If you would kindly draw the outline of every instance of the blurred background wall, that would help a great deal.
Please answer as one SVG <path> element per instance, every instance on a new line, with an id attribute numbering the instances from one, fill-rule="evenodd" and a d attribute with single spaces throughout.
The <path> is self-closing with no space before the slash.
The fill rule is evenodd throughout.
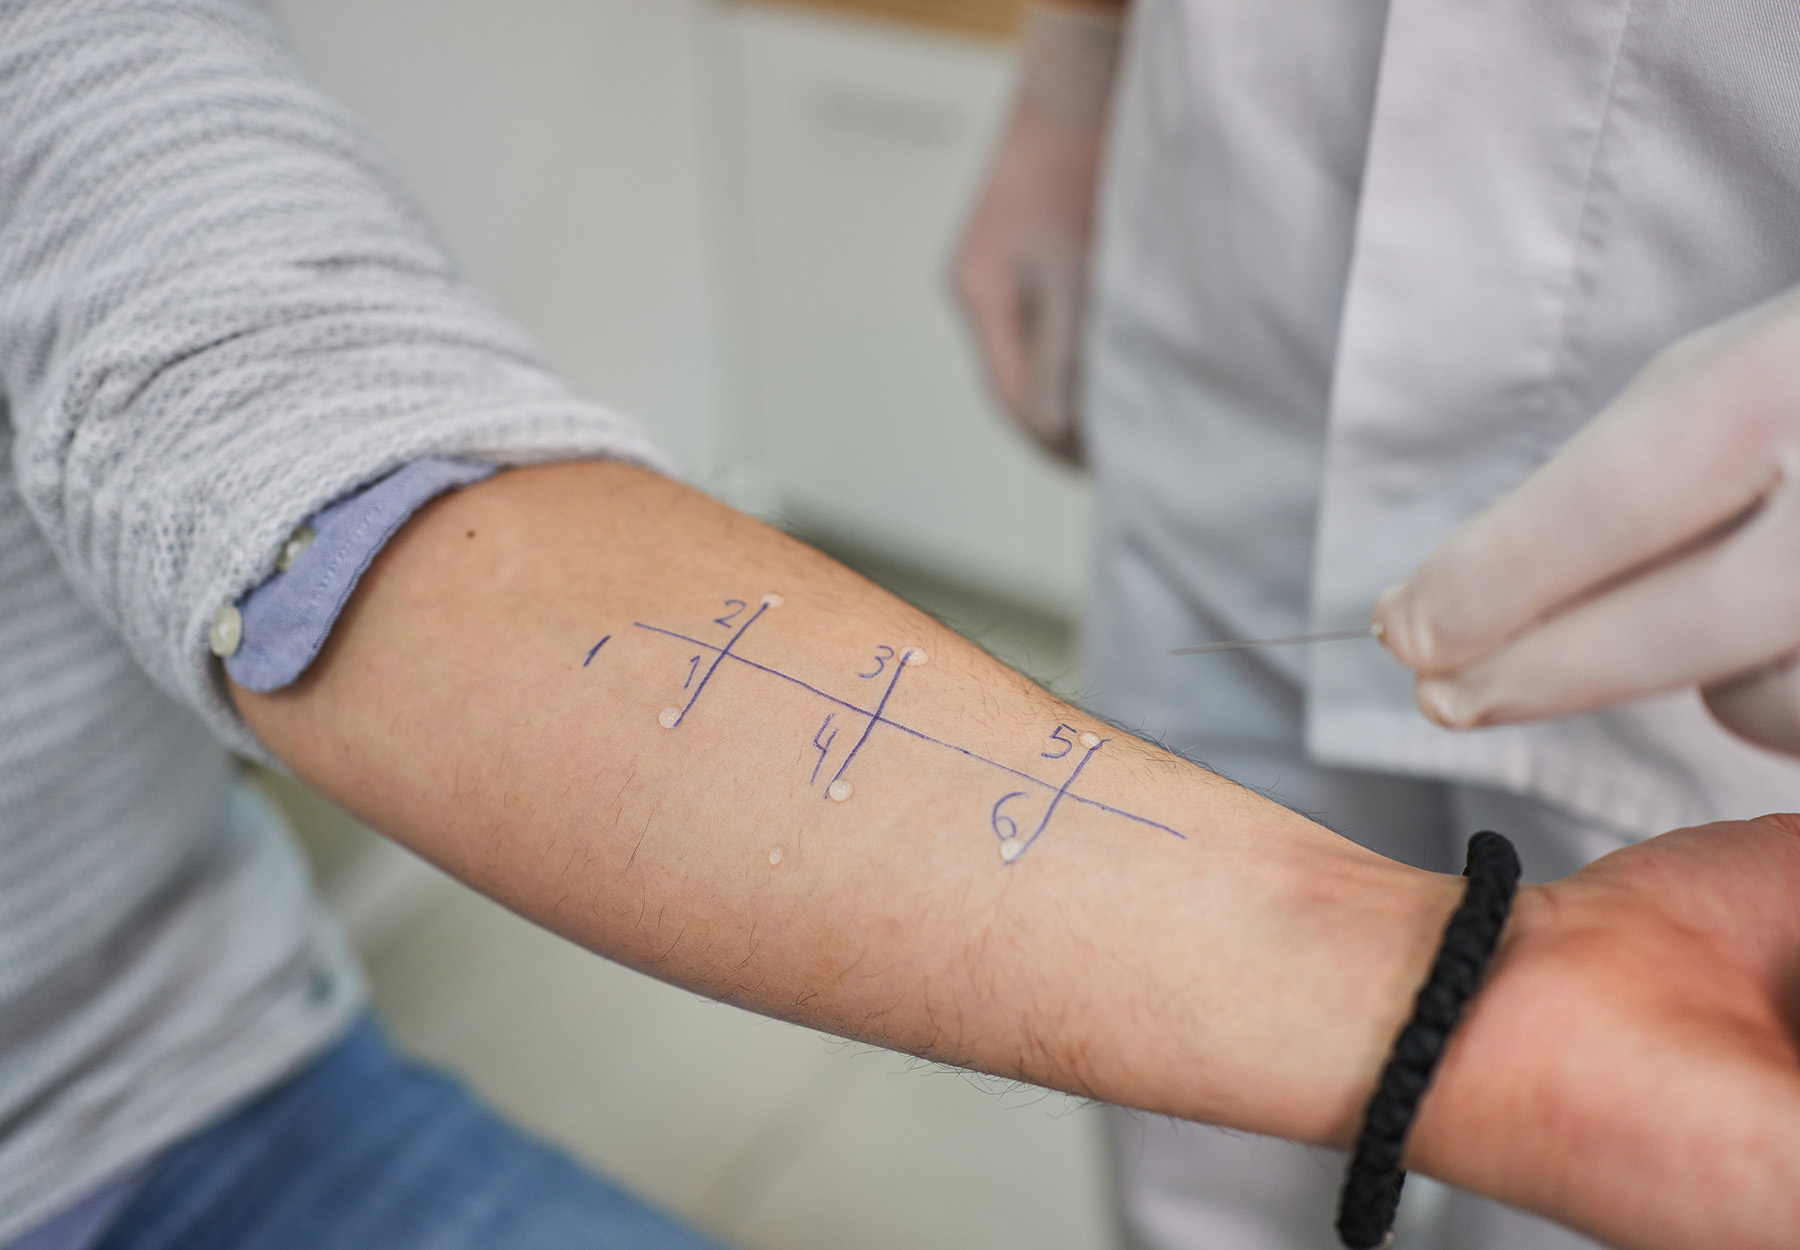
<path id="1" fill-rule="evenodd" d="M 529 330 L 578 390 L 639 417 L 695 483 L 836 553 L 1049 685 L 1066 685 L 1086 560 L 1085 484 L 1027 447 L 984 396 L 972 347 L 946 293 L 950 255 L 1011 87 L 1014 0 L 808 0 L 804 5 L 698 0 L 278 0 L 299 48 L 325 86 L 359 112 L 390 147 L 463 268 Z M 297 820 L 323 886 L 366 958 L 381 1015 L 409 1050 L 456 1070 L 515 1117 L 733 1244 L 759 1249 L 1112 1248 L 1098 1115 L 1072 1100 L 942 1071 L 697 999 L 578 951 L 456 885 L 288 780 L 260 777 Z"/>

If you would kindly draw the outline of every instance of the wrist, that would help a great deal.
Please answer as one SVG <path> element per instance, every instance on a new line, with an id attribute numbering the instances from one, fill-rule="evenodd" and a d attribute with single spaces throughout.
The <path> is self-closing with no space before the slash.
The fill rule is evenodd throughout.
<path id="1" fill-rule="evenodd" d="M 1332 842 L 1285 855 L 1267 869 L 1266 885 L 1239 877 L 1232 887 L 1239 895 L 1254 894 L 1266 919 L 1232 940 L 1258 952 L 1250 968 L 1231 969 L 1230 986 L 1212 988 L 1203 997 L 1229 1006 L 1191 1024 L 1194 1049 L 1175 1066 L 1192 1081 L 1155 1107 L 1227 1127 L 1341 1148 L 1351 1145 L 1390 1051 L 1432 966 L 1448 920 L 1464 894 L 1461 878 L 1413 869 L 1326 834 Z M 1218 975 L 1209 965 L 1202 980 Z"/>
<path id="2" fill-rule="evenodd" d="M 1516 898 L 1522 868 L 1516 850 L 1504 835 L 1484 830 L 1469 838 L 1464 875 L 1467 889 L 1447 925 L 1428 977 L 1415 996 L 1412 1012 L 1395 1041 L 1365 1113 L 1342 1189 L 1336 1226 L 1342 1243 L 1357 1250 L 1390 1244 L 1406 1172 L 1404 1158 L 1411 1130 L 1448 1046 L 1485 981 Z"/>
<path id="3" fill-rule="evenodd" d="M 1123 6 L 1102 4 L 1038 5 L 1027 14 L 1021 41 L 1022 77 L 1019 98 L 1021 111 L 1065 128 L 1097 128 L 1105 122 L 1115 78 L 1121 40 Z"/>
<path id="4" fill-rule="evenodd" d="M 1427 1091 L 1409 1140 L 1407 1166 L 1454 1183 L 1492 1182 L 1493 1152 L 1523 1138 L 1512 1124 L 1492 1120 L 1497 1108 L 1509 1115 L 1540 1120 L 1554 1111 L 1546 1095 L 1534 1090 L 1528 1074 L 1540 1070 L 1539 1053 L 1549 1038 L 1532 1036 L 1531 1026 L 1506 1007 L 1515 986 L 1530 979 L 1534 954 L 1568 928 L 1548 886 L 1521 885 L 1483 985 L 1469 1004 L 1461 1025 L 1451 1037 L 1432 1088 Z M 1478 1144 L 1483 1158 L 1476 1173 L 1467 1158 L 1471 1144 Z"/>

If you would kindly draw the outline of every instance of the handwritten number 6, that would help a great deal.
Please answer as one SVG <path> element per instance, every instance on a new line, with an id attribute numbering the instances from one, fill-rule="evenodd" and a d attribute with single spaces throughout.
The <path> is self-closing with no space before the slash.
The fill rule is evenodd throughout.
<path id="1" fill-rule="evenodd" d="M 883 645 L 878 648 L 876 656 L 877 668 L 872 672 L 857 674 L 860 678 L 871 679 L 880 675 L 884 670 L 886 662 L 894 658 L 896 653 L 891 647 Z"/>
<path id="2" fill-rule="evenodd" d="M 747 605 L 745 601 L 736 599 L 729 599 L 724 602 L 726 607 L 732 609 L 727 614 L 715 619 L 715 623 L 728 629 L 739 614 L 740 615 Z"/>
<path id="3" fill-rule="evenodd" d="M 1051 759 L 1060 759 L 1068 755 L 1075 745 L 1073 740 L 1063 736 L 1065 732 L 1073 732 L 1070 726 L 1059 724 L 1056 730 L 1049 736 L 1051 741 L 1061 743 L 1063 748 L 1059 751 L 1048 751 L 1040 753 L 1042 758 Z"/>
<path id="4" fill-rule="evenodd" d="M 1026 792 L 1015 791 L 1005 795 L 996 802 L 992 810 L 991 822 L 994 831 L 1003 841 L 1018 837 L 1018 827 L 1016 821 L 1001 812 L 1001 808 L 1012 799 L 1026 797 Z"/>

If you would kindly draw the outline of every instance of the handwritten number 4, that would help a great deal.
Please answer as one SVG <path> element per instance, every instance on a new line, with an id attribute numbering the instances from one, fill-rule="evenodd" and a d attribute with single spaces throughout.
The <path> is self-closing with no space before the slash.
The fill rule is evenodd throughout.
<path id="1" fill-rule="evenodd" d="M 833 744 L 838 732 L 834 729 L 828 738 L 825 734 L 826 729 L 830 728 L 835 717 L 835 712 L 828 715 L 815 736 L 813 744 L 820 752 L 819 758 L 814 767 L 809 785 L 816 782 L 819 771 Z"/>
<path id="2" fill-rule="evenodd" d="M 1041 753 L 1041 758 L 1052 759 L 1060 759 L 1068 755 L 1075 745 L 1074 739 L 1062 736 L 1066 733 L 1072 733 L 1073 729 L 1065 724 L 1059 724 L 1055 731 L 1049 736 L 1051 741 L 1061 743 L 1063 748 L 1059 751 L 1046 751 Z"/>

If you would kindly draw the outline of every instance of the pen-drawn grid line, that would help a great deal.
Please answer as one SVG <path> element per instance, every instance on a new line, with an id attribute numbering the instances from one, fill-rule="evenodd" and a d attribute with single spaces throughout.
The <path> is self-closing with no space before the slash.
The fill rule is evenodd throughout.
<path id="1" fill-rule="evenodd" d="M 833 776 L 832 785 L 839 780 L 868 740 L 876 725 L 884 719 L 883 713 L 907 665 L 908 652 L 900 657 L 892 677 L 877 706 L 869 716 L 869 721 L 862 733 Z"/>
<path id="2" fill-rule="evenodd" d="M 1053 796 L 1038 826 L 1020 848 L 1020 856 L 1031 847 L 1046 830 L 1058 806 L 1090 760 L 1108 740 L 1102 740 L 1088 749 L 1081 759 Z M 1018 862 L 1016 858 L 1012 862 Z"/>
<path id="3" fill-rule="evenodd" d="M 695 704 L 713 675 L 723 660 L 732 654 L 731 650 L 747 631 L 768 609 L 766 602 L 739 628 L 718 652 L 713 661 L 672 725 L 667 726 L 671 729 L 678 727 Z"/>
<path id="4" fill-rule="evenodd" d="M 1058 790 L 1057 786 L 1026 772 L 962 746 L 932 736 L 896 720 L 882 716 L 882 723 L 924 742 L 949 750 L 999 770 L 1044 790 Z M 741 664 L 799 687 L 824 700 L 865 716 L 873 716 L 873 710 L 829 693 L 797 677 L 732 652 L 729 658 Z M 1168 834 L 1182 840 L 1188 840 L 1188 835 L 1173 827 L 1093 798 L 1067 792 L 1068 800 Z M 692 644 L 714 652 L 722 652 L 723 648 L 678 632 L 640 622 L 633 623 L 638 628 Z"/>

